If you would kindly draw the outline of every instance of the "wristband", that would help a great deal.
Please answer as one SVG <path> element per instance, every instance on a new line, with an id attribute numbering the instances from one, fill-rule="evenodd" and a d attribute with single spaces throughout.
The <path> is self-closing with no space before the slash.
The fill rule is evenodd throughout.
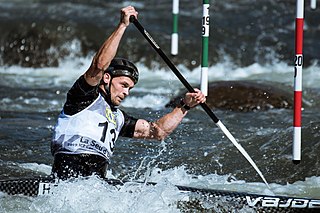
<path id="1" fill-rule="evenodd" d="M 181 99 L 180 104 L 181 108 L 183 108 L 188 111 L 189 110 L 192 108 L 186 104 L 183 99 Z"/>

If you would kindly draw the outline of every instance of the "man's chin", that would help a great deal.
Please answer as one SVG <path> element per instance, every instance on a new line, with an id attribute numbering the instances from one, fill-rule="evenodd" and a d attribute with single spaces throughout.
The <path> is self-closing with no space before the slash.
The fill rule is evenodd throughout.
<path id="1" fill-rule="evenodd" d="M 120 105 L 122 100 L 120 101 L 112 101 L 112 104 L 115 106 L 119 106 Z"/>

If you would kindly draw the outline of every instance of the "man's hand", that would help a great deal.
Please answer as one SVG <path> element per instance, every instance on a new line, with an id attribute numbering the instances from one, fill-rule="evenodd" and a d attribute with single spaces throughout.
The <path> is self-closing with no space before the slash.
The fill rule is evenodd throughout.
<path id="1" fill-rule="evenodd" d="M 191 108 L 195 107 L 196 106 L 201 103 L 204 103 L 206 101 L 206 97 L 205 96 L 199 89 L 195 88 L 195 92 L 193 93 L 189 93 L 191 92 L 186 93 L 184 100 L 184 103 Z"/>
<path id="2" fill-rule="evenodd" d="M 130 17 L 131 15 L 135 16 L 136 20 L 137 19 L 138 13 L 135 9 L 134 7 L 130 6 L 126 7 L 121 9 L 121 17 L 120 24 L 124 24 L 127 27 L 130 23 Z"/>

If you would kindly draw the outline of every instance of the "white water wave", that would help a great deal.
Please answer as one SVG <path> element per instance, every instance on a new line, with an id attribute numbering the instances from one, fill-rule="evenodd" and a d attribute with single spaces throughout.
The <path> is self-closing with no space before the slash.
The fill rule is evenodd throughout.
<path id="1" fill-rule="evenodd" d="M 180 166 L 165 170 L 158 168 L 152 168 L 150 173 L 144 178 L 140 177 L 138 182 L 146 182 L 164 183 L 166 182 L 170 185 L 188 186 L 193 187 L 207 189 L 226 190 L 238 192 L 246 192 L 259 194 L 283 196 L 304 197 L 318 199 L 320 199 L 320 177 L 317 176 L 307 177 L 302 181 L 298 181 L 284 185 L 270 182 L 271 189 L 268 189 L 263 182 L 248 182 L 244 180 L 238 180 L 234 177 L 228 174 L 222 175 L 215 174 L 201 175 L 190 174 L 185 166 Z M 30 170 L 43 173 L 46 175 L 51 175 L 51 166 L 43 164 L 31 163 L 21 163 L 19 167 Z M 107 175 L 108 178 L 118 178 L 112 172 L 111 170 L 108 170 Z"/>
<path id="2" fill-rule="evenodd" d="M 0 67 L 0 74 L 5 81 L 1 81 L 1 84 L 13 85 L 21 85 L 32 88 L 36 86 L 42 87 L 51 84 L 54 86 L 66 86 L 70 87 L 77 78 L 87 70 L 91 62 L 91 56 L 84 58 L 71 58 L 61 61 L 59 67 L 31 68 L 26 68 L 18 66 Z M 287 83 L 293 85 L 294 77 L 294 67 L 287 64 L 281 61 L 277 63 L 263 65 L 255 63 L 245 67 L 236 67 L 227 56 L 225 60 L 209 67 L 208 76 L 209 74 L 209 81 L 234 80 L 263 80 Z M 168 67 L 162 68 L 159 66 L 151 70 L 140 62 L 135 62 L 140 72 L 140 78 L 136 88 L 142 88 L 153 89 L 159 87 L 165 87 L 172 90 L 183 87 L 180 81 Z M 319 84 L 315 83 L 320 81 L 320 66 L 316 60 L 312 65 L 303 69 L 303 84 L 307 87 L 312 87 L 319 88 Z M 190 84 L 198 84 L 200 81 L 201 66 L 191 70 L 183 65 L 175 65 L 179 71 Z"/>

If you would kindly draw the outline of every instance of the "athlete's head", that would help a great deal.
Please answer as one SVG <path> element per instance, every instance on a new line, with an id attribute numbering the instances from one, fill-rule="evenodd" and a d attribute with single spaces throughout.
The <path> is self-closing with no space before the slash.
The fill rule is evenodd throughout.
<path id="1" fill-rule="evenodd" d="M 132 79 L 135 85 L 138 82 L 139 74 L 137 67 L 131 62 L 129 60 L 121 58 L 114 58 L 111 62 L 109 66 L 106 71 L 106 72 L 110 74 L 112 78 L 119 76 L 126 76 Z"/>
<path id="2" fill-rule="evenodd" d="M 138 70 L 135 65 L 131 62 L 125 59 L 121 58 L 114 58 L 111 62 L 108 68 L 106 69 L 103 81 L 104 81 L 104 88 L 108 97 L 113 105 L 118 106 L 125 97 L 129 95 L 130 88 L 131 90 L 138 81 L 139 74 Z"/>

